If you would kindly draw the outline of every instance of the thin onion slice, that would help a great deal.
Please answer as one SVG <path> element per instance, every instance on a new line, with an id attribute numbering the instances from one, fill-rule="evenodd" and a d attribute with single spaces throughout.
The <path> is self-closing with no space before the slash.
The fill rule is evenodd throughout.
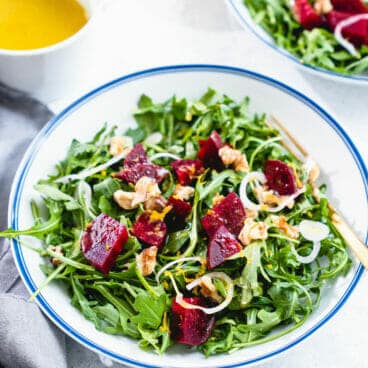
<path id="1" fill-rule="evenodd" d="M 243 204 L 245 208 L 255 211 L 259 211 L 264 210 L 265 206 L 261 198 L 259 198 L 259 204 L 252 202 L 247 196 L 246 190 L 248 183 L 254 181 L 258 182 L 262 184 L 266 183 L 266 179 L 264 174 L 260 172 L 249 172 L 243 179 L 240 185 L 239 190 L 239 195 Z M 306 188 L 304 187 L 293 194 L 289 196 L 282 196 L 283 200 L 275 207 L 271 207 L 267 205 L 267 211 L 273 213 L 279 212 L 283 209 L 294 200 L 301 194 L 305 192 Z"/>
<path id="2" fill-rule="evenodd" d="M 306 188 L 304 187 L 300 189 L 295 193 L 289 196 L 284 196 L 285 198 L 280 202 L 278 206 L 274 207 L 268 207 L 267 211 L 273 213 L 279 212 L 280 211 L 293 201 L 300 195 L 306 191 Z"/>
<path id="3" fill-rule="evenodd" d="M 260 172 L 256 172 L 255 171 L 248 173 L 243 179 L 240 185 L 239 190 L 239 195 L 242 202 L 245 208 L 248 209 L 255 211 L 259 211 L 263 205 L 263 203 L 257 204 L 251 201 L 247 196 L 247 186 L 250 182 L 255 181 L 257 181 L 263 184 L 266 183 L 266 178 L 264 174 Z"/>
<path id="4" fill-rule="evenodd" d="M 194 261 L 202 263 L 203 262 L 203 258 L 199 257 L 185 257 L 178 259 L 168 263 L 162 268 L 160 270 L 157 274 L 156 276 L 156 280 L 159 285 L 159 280 L 161 275 L 168 269 L 172 267 L 173 265 L 184 262 Z"/>
<path id="5" fill-rule="evenodd" d="M 105 170 L 109 167 L 115 164 L 125 158 L 127 154 L 131 149 L 130 148 L 125 150 L 120 154 L 112 158 L 106 162 L 97 166 L 93 168 L 86 169 L 77 174 L 73 174 L 62 177 L 55 180 L 55 183 L 66 183 L 70 181 L 77 180 L 82 180 L 99 172 Z"/>
<path id="6" fill-rule="evenodd" d="M 150 157 L 151 162 L 152 161 L 155 161 L 156 159 L 163 158 L 170 158 L 174 160 L 180 160 L 180 157 L 176 155 L 172 154 L 168 152 L 160 152 L 162 153 L 158 153 Z"/>
<path id="7" fill-rule="evenodd" d="M 307 256 L 303 256 L 299 255 L 293 245 L 292 248 L 291 247 L 293 253 L 296 257 L 297 261 L 304 264 L 308 264 L 314 261 L 317 257 L 319 253 L 321 247 L 321 243 L 318 241 L 319 242 L 315 242 L 317 241 L 313 242 L 313 248 L 311 253 Z"/>
<path id="8" fill-rule="evenodd" d="M 340 44 L 343 47 L 353 56 L 358 56 L 358 53 L 354 45 L 349 41 L 343 37 L 342 32 L 344 28 L 353 24 L 361 20 L 367 19 L 368 21 L 368 14 L 359 14 L 350 17 L 338 23 L 335 29 L 334 34 L 334 35 L 336 39 Z"/>
<path id="9" fill-rule="evenodd" d="M 186 285 L 187 290 L 191 290 L 195 287 L 198 286 L 204 277 L 217 278 L 223 280 L 227 285 L 227 293 L 226 297 L 223 302 L 216 306 L 215 307 L 207 308 L 201 306 L 188 303 L 183 300 L 183 295 L 179 292 L 176 298 L 176 302 L 184 308 L 189 309 L 198 309 L 204 312 L 209 315 L 217 313 L 221 311 L 227 307 L 231 302 L 233 297 L 234 291 L 234 285 L 232 279 L 228 275 L 223 272 L 211 272 L 213 273 L 208 273 L 190 283 Z"/>
<path id="10" fill-rule="evenodd" d="M 319 253 L 321 246 L 321 241 L 326 238 L 329 234 L 329 228 L 324 224 L 320 222 L 316 221 L 307 220 L 303 220 L 298 226 L 299 230 L 304 238 L 308 240 L 313 241 L 313 248 L 311 253 L 307 256 L 300 256 L 297 252 L 293 246 L 292 250 L 297 260 L 301 263 L 307 264 L 313 262 L 317 257 Z"/>

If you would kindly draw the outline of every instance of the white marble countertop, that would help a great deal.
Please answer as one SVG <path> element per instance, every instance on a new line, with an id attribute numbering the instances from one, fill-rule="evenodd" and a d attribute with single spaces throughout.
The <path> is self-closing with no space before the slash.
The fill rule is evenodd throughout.
<path id="1" fill-rule="evenodd" d="M 87 77 L 76 85 L 75 96 L 111 79 L 137 70 L 170 64 L 201 63 L 230 65 L 254 70 L 280 80 L 310 97 L 332 114 L 348 133 L 360 151 L 367 164 L 368 161 L 368 87 L 350 86 L 314 77 L 299 69 L 292 63 L 264 45 L 252 35 L 241 28 L 223 0 L 112 0 L 110 6 L 104 14 L 99 15 L 96 26 L 94 55 L 89 60 Z M 364 274 L 355 291 L 338 314 L 308 339 L 286 353 L 259 366 L 266 368 L 310 368 L 314 367 L 355 368 L 368 367 L 365 356 L 368 346 L 368 276 Z M 59 107 L 66 102 L 51 105 Z M 85 367 L 81 361 L 78 368 Z"/>

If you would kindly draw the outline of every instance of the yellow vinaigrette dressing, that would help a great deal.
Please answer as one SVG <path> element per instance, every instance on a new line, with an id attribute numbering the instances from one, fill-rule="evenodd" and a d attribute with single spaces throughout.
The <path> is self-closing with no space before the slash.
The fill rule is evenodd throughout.
<path id="1" fill-rule="evenodd" d="M 87 23 L 88 19 L 86 12 L 82 5 L 76 0 L 0 0 L 0 49 L 17 50 L 27 50 L 40 48 L 52 45 L 66 39 L 76 33 Z"/>

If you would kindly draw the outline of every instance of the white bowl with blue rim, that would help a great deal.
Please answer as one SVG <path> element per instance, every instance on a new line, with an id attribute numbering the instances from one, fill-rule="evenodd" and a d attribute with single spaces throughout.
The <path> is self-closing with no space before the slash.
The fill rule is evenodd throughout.
<path id="1" fill-rule="evenodd" d="M 318 161 L 322 171 L 322 181 L 328 182 L 328 194 L 341 213 L 347 215 L 350 222 L 362 237 L 367 237 L 368 221 L 368 174 L 360 155 L 349 137 L 337 122 L 314 102 L 300 93 L 277 81 L 253 72 L 231 67 L 208 65 L 186 65 L 165 67 L 143 71 L 125 76 L 104 85 L 77 100 L 47 124 L 34 140 L 22 160 L 15 178 L 9 204 L 9 226 L 18 229 L 31 227 L 32 217 L 29 204 L 30 200 L 39 196 L 32 187 L 38 180 L 53 171 L 54 165 L 66 155 L 66 151 L 72 139 L 89 140 L 105 121 L 125 129 L 135 124 L 131 114 L 141 93 L 149 94 L 156 101 L 166 100 L 174 94 L 189 98 L 198 98 L 210 86 L 236 99 L 241 99 L 246 95 L 251 97 L 251 110 L 276 115 Z M 163 356 L 140 350 L 136 340 L 125 337 L 108 335 L 96 330 L 91 322 L 85 319 L 80 312 L 71 305 L 69 296 L 60 284 L 50 284 L 37 296 L 36 301 L 45 313 L 61 330 L 86 347 L 109 358 L 128 365 L 140 367 L 180 367 L 185 368 L 249 366 L 286 352 L 292 347 L 309 337 L 340 310 L 358 282 L 362 274 L 362 267 L 354 258 L 352 268 L 346 277 L 341 277 L 329 287 L 323 290 L 320 306 L 300 328 L 273 341 L 227 354 L 206 358 L 199 353 L 182 346 L 172 348 Z M 20 246 L 14 239 L 12 245 L 15 260 L 23 281 L 32 294 L 45 278 L 39 267 L 41 261 L 38 254 Z M 31 240 L 34 245 L 38 244 L 38 240 Z"/>
<path id="2" fill-rule="evenodd" d="M 314 75 L 336 81 L 350 84 L 352 83 L 362 85 L 368 84 L 368 73 L 366 73 L 355 75 L 346 75 L 319 67 L 314 66 L 303 63 L 301 60 L 283 48 L 277 45 L 269 33 L 263 29 L 260 25 L 255 22 L 243 0 L 227 0 L 227 4 L 238 20 L 240 25 L 247 31 L 253 33 L 258 39 L 277 52 L 288 59 L 302 69 Z"/>

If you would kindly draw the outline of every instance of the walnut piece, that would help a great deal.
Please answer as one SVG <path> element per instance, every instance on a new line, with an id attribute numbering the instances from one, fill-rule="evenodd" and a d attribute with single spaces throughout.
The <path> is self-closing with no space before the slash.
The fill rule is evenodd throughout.
<path id="1" fill-rule="evenodd" d="M 227 145 L 219 149 L 219 155 L 224 165 L 229 166 L 227 165 L 231 165 L 233 166 L 235 171 L 247 172 L 249 168 L 246 156 L 243 154 L 238 150 L 232 148 Z"/>
<path id="2" fill-rule="evenodd" d="M 156 246 L 152 246 L 150 247 L 145 249 L 138 255 L 136 257 L 137 266 L 143 276 L 148 276 L 152 273 L 154 269 L 156 264 L 157 248 Z"/>
<path id="3" fill-rule="evenodd" d="M 201 294 L 205 297 L 211 298 L 219 303 L 221 302 L 223 298 L 219 295 L 210 277 L 207 276 L 203 276 L 201 282 L 200 281 L 199 285 L 201 288 Z"/>
<path id="4" fill-rule="evenodd" d="M 62 247 L 60 245 L 56 246 L 54 246 L 50 245 L 49 247 L 48 245 L 48 249 L 54 252 L 58 255 L 63 256 Z M 51 260 L 51 261 L 54 266 L 58 266 L 63 263 L 62 262 L 60 259 L 53 257 Z"/>
<path id="5" fill-rule="evenodd" d="M 322 15 L 327 14 L 333 10 L 333 4 L 332 6 L 331 0 L 316 0 L 314 4 L 314 8 L 316 12 L 318 15 Z"/>
<path id="6" fill-rule="evenodd" d="M 174 191 L 173 195 L 177 197 L 178 199 L 186 201 L 188 200 L 194 195 L 195 191 L 193 187 L 189 186 L 183 186 L 179 184 L 177 184 Z"/>
<path id="7" fill-rule="evenodd" d="M 256 222 L 251 218 L 247 218 L 244 223 L 244 225 L 239 235 L 239 239 L 243 245 L 248 245 L 254 240 L 263 240 L 267 239 L 268 235 L 267 231 L 268 229 L 266 223 L 262 222 Z"/>
<path id="8" fill-rule="evenodd" d="M 117 156 L 121 154 L 126 150 L 132 148 L 133 144 L 132 140 L 130 137 L 120 136 L 115 136 L 110 139 L 110 146 L 109 153 L 114 156 Z"/>
<path id="9" fill-rule="evenodd" d="M 288 224 L 285 216 L 278 216 L 274 215 L 272 216 L 271 217 L 272 223 L 279 229 L 285 233 L 289 238 L 296 239 L 299 237 L 299 230 L 295 227 Z"/>

